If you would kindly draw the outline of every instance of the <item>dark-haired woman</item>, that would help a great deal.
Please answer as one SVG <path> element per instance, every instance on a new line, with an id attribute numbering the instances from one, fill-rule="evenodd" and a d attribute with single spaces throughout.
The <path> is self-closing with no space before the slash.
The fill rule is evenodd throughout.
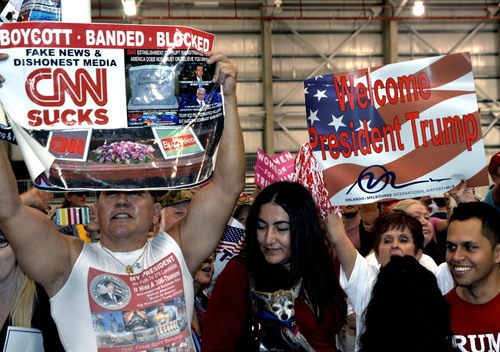
<path id="1" fill-rule="evenodd" d="M 202 344 L 202 351 L 255 351 L 259 350 L 253 343 L 257 335 L 252 333 L 252 327 L 257 330 L 266 326 L 264 317 L 262 303 L 254 310 L 256 302 L 252 305 L 251 289 L 259 291 L 272 292 L 282 289 L 289 289 L 302 279 L 300 294 L 295 303 L 295 318 L 299 331 L 316 351 L 337 351 L 335 343 L 336 335 L 344 325 L 346 313 L 346 305 L 343 293 L 336 278 L 333 262 L 329 254 L 315 204 L 309 192 L 301 184 L 289 182 L 277 182 L 263 189 L 255 199 L 246 222 L 246 245 L 244 256 L 233 259 L 219 276 L 209 301 L 205 322 Z M 278 350 L 295 350 L 272 346 L 266 346 Z"/>
<path id="2" fill-rule="evenodd" d="M 364 320 L 366 329 L 360 337 L 361 352 L 377 352 L 381 351 L 390 352 L 444 352 L 452 350 L 451 343 L 452 334 L 450 324 L 448 304 L 438 287 L 435 275 L 423 266 L 412 256 L 402 256 L 394 255 L 386 265 L 381 268 L 374 286 L 369 304 L 364 313 Z"/>

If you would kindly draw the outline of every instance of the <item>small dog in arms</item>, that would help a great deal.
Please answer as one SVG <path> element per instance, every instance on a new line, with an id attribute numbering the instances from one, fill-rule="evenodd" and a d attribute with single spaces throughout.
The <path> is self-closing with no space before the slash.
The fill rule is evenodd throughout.
<path id="1" fill-rule="evenodd" d="M 294 317 L 295 313 L 294 307 L 295 299 L 299 296 L 302 280 L 301 278 L 290 290 L 280 290 L 270 293 L 269 292 L 253 291 L 256 296 L 264 302 L 267 310 L 276 316 L 276 317 L 281 323 L 283 327 L 281 332 L 284 338 L 290 341 L 302 350 L 309 352 L 313 352 L 315 351 L 309 344 L 304 336 L 300 333 Z"/>

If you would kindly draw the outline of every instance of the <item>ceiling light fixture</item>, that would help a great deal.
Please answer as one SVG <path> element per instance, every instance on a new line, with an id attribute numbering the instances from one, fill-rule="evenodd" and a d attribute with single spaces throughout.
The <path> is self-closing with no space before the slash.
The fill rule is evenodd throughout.
<path id="1" fill-rule="evenodd" d="M 137 12 L 137 8 L 135 0 L 122 0 L 122 3 L 125 15 L 128 16 L 136 16 Z"/>
<path id="2" fill-rule="evenodd" d="M 419 17 L 424 15 L 425 11 L 425 7 L 423 1 L 420 1 L 418 0 L 414 2 L 413 11 L 413 15 L 417 16 Z"/>
<path id="3" fill-rule="evenodd" d="M 217 1 L 208 1 L 204 0 L 206 1 L 195 1 L 194 4 L 195 7 L 212 7 L 216 8 L 219 7 L 219 2 Z"/>
<path id="4" fill-rule="evenodd" d="M 275 0 L 274 3 L 275 7 L 274 12 L 276 14 L 281 14 L 282 12 L 282 0 Z"/>

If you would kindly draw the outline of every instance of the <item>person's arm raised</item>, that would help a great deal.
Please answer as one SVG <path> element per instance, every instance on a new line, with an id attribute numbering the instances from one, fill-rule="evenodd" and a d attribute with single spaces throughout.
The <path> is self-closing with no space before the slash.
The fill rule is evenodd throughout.
<path id="1" fill-rule="evenodd" d="M 334 212 L 331 212 L 328 217 L 328 221 L 326 223 L 328 237 L 334 246 L 338 259 L 346 275 L 347 279 L 349 279 L 355 264 L 357 255 L 357 251 L 347 235 L 345 229 L 341 216 Z"/>
<path id="2" fill-rule="evenodd" d="M 82 248 L 83 243 L 77 239 L 62 235 L 58 232 L 56 227 L 43 212 L 23 204 L 17 190 L 17 183 L 10 164 L 5 148 L 4 143 L 0 143 L 0 202 L 0 228 L 10 243 L 21 267 L 29 276 L 42 285 L 50 296 L 54 295 L 63 285 L 71 271 L 71 267 Z"/>
<path id="3" fill-rule="evenodd" d="M 186 217 L 168 230 L 173 233 L 177 232 L 180 246 L 189 269 L 194 273 L 200 263 L 212 254 L 221 237 L 234 208 L 237 199 L 244 188 L 245 180 L 244 176 L 245 166 L 245 159 L 243 139 L 237 108 L 236 86 L 237 74 L 237 66 L 222 53 L 212 53 L 207 60 L 208 64 L 216 63 L 214 80 L 221 84 L 224 96 L 224 106 L 225 112 L 223 133 L 219 144 L 213 178 L 209 184 L 196 192 L 192 200 Z"/>
<path id="4" fill-rule="evenodd" d="M 53 197 L 53 193 L 49 192 L 43 192 L 39 190 L 32 186 L 28 191 L 23 192 L 20 196 L 22 203 L 26 205 L 37 209 L 47 214 L 51 211 L 51 207 L 49 202 Z"/>

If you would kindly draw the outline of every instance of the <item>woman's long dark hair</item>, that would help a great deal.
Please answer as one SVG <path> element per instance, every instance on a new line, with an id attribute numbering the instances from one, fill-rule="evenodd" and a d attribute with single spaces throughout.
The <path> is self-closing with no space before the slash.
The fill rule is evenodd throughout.
<path id="1" fill-rule="evenodd" d="M 412 256 L 392 256 L 390 262 L 381 269 L 372 292 L 372 296 L 363 316 L 365 322 L 366 330 L 360 337 L 361 352 L 401 352 L 444 352 L 453 351 L 451 342 L 452 334 L 450 325 L 448 305 L 438 287 L 435 276 Z"/>
<path id="2" fill-rule="evenodd" d="M 324 309 L 333 305 L 340 311 L 341 316 L 345 317 L 346 311 L 346 304 L 343 292 L 338 282 L 333 262 L 326 245 L 324 234 L 313 198 L 305 187 L 298 183 L 292 182 L 278 182 L 265 187 L 255 199 L 248 216 L 246 226 L 246 234 L 247 242 L 245 250 L 245 255 L 249 271 L 254 274 L 257 290 L 270 292 L 280 289 L 288 289 L 302 278 L 302 292 L 306 292 L 307 298 L 316 313 L 318 321 L 322 321 Z M 267 263 L 257 241 L 257 222 L 261 207 L 269 202 L 281 206 L 289 216 L 290 220 L 291 251 L 290 266 L 290 272 L 281 265 L 272 265 Z"/>

